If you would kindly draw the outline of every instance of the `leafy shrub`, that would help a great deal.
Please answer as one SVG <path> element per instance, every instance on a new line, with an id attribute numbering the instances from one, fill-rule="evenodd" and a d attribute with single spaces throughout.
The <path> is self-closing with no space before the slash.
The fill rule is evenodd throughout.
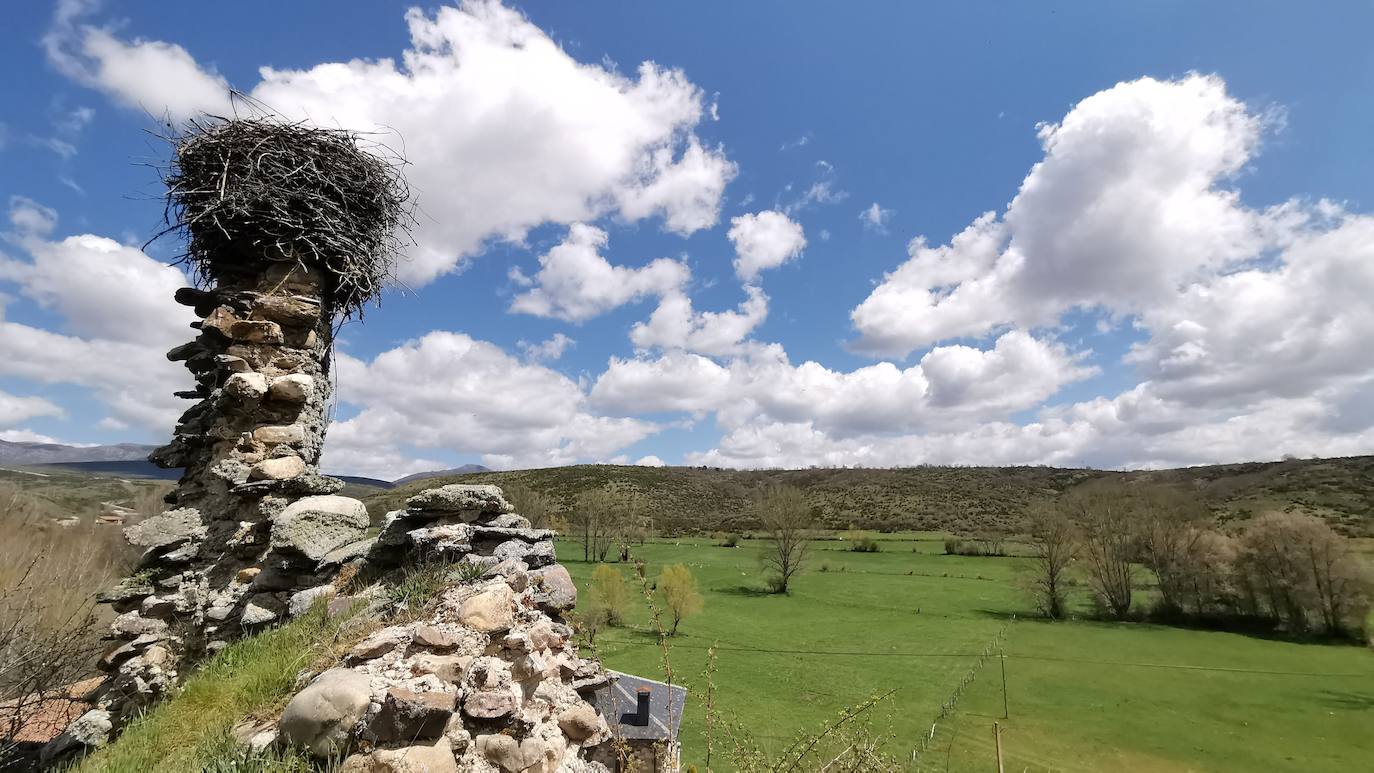
<path id="1" fill-rule="evenodd" d="M 947 538 L 944 542 L 944 553 L 948 555 L 975 556 L 980 556 L 985 555 L 983 547 L 979 543 L 959 538 Z"/>
<path id="2" fill-rule="evenodd" d="M 597 566 L 592 575 L 592 608 L 603 612 L 606 625 L 617 626 L 622 624 L 629 600 L 628 591 L 621 571 L 605 563 Z"/>
<path id="3" fill-rule="evenodd" d="M 857 529 L 851 525 L 850 529 L 845 533 L 844 538 L 849 544 L 849 550 L 853 552 L 868 553 L 874 553 L 879 551 L 880 547 L 878 543 L 869 532 Z"/>
<path id="4" fill-rule="evenodd" d="M 876 539 L 869 537 L 865 537 L 856 542 L 851 543 L 850 550 L 854 552 L 867 553 L 874 553 L 879 552 L 880 546 Z"/>
<path id="5" fill-rule="evenodd" d="M 656 586 L 673 618 L 672 627 L 668 635 L 675 635 L 682 619 L 701 611 L 704 604 L 702 597 L 697 589 L 696 581 L 689 568 L 683 564 L 676 564 L 662 568 Z"/>
<path id="6" fill-rule="evenodd" d="M 772 593 L 777 594 L 786 593 L 788 585 L 781 575 L 777 574 L 771 574 L 766 579 L 768 590 Z"/>

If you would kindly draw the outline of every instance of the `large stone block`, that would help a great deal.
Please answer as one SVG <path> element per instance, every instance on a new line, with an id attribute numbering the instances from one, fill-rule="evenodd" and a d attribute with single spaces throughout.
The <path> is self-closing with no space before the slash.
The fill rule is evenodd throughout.
<path id="1" fill-rule="evenodd" d="M 300 424 L 291 424 L 289 425 L 266 425 L 258 427 L 254 430 L 252 436 L 255 441 L 269 446 L 278 445 L 287 445 L 298 446 L 304 443 L 306 438 L 306 432 L 304 426 Z"/>
<path id="2" fill-rule="evenodd" d="M 485 484 L 450 484 L 438 488 L 426 490 L 408 499 L 406 504 L 412 509 L 431 512 L 458 513 L 462 512 L 485 513 L 509 513 L 514 511 L 513 507 L 505 498 L 499 487 Z"/>
<path id="3" fill-rule="evenodd" d="M 439 738 L 436 742 L 394 748 L 378 749 L 366 755 L 356 754 L 346 758 L 338 769 L 338 773 L 455 773 L 459 771 L 451 744 L 447 738 Z"/>
<path id="4" fill-rule="evenodd" d="M 530 572 L 530 581 L 536 603 L 547 611 L 558 613 L 574 608 L 577 600 L 577 590 L 567 569 L 560 564 L 550 566 Z"/>
<path id="5" fill-rule="evenodd" d="M 500 582 L 466 599 L 459 609 L 459 622 L 482 633 L 491 633 L 508 630 L 514 619 L 514 596 L 509 586 L 504 582 Z"/>
<path id="6" fill-rule="evenodd" d="M 302 403 L 311 398 L 314 392 L 314 379 L 310 376 L 302 374 L 289 374 L 272 379 L 268 388 L 270 397 L 275 400 L 291 403 Z"/>
<path id="7" fill-rule="evenodd" d="M 271 544 L 274 549 L 292 550 L 318 562 L 335 549 L 361 539 L 370 525 L 366 508 L 359 500 L 335 495 L 305 497 L 290 504 L 272 519 Z"/>
<path id="8" fill-rule="evenodd" d="M 113 727 L 110 712 L 100 709 L 91 709 L 74 722 L 60 735 L 45 746 L 41 753 L 41 761 L 46 764 L 73 754 L 94 750 L 107 742 Z"/>
<path id="9" fill-rule="evenodd" d="M 252 480 L 282 480 L 298 477 L 306 472 L 306 463 L 295 455 L 264 460 L 252 466 L 247 477 Z"/>
<path id="10" fill-rule="evenodd" d="M 132 545 L 152 549 L 159 549 L 182 544 L 190 541 L 204 539 L 207 532 L 199 511 L 194 508 L 176 508 L 154 516 L 124 530 L 126 538 Z"/>
<path id="11" fill-rule="evenodd" d="M 379 742 L 424 740 L 438 738 L 442 735 L 455 706 L 456 694 L 436 691 L 418 692 L 397 687 L 388 689 L 380 710 L 368 727 Z"/>

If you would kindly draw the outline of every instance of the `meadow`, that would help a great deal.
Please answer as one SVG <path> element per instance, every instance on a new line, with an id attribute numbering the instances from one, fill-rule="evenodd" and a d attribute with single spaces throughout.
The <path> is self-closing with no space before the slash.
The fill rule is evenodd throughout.
<path id="1" fill-rule="evenodd" d="M 683 724 L 684 763 L 706 767 L 705 670 L 709 648 L 716 646 L 715 706 L 766 749 L 781 752 L 795 736 L 878 694 L 892 693 L 864 716 L 887 737 L 887 751 L 908 760 L 947 699 L 976 667 L 952 714 L 941 720 L 918 765 L 923 770 L 996 770 L 992 723 L 999 722 L 1007 771 L 1361 770 L 1374 755 L 1374 652 L 1354 644 L 1293 642 L 1259 635 L 1093 620 L 1086 591 L 1075 594 L 1076 619 L 1060 622 L 1037 621 L 1016 583 L 1024 558 L 943 556 L 943 534 L 882 534 L 878 553 L 850 553 L 844 541 L 817 541 L 808 568 L 787 596 L 765 594 L 752 539 L 728 549 L 706 539 L 660 540 L 633 548 L 651 580 L 665 563 L 691 566 L 705 601 L 705 611 L 684 621 L 669 650 L 674 680 L 692 690 Z M 624 627 L 605 629 L 596 636 L 596 651 L 610 668 L 663 679 L 662 657 L 642 595 L 636 592 Z M 571 541 L 559 545 L 559 556 L 586 595 L 593 564 L 580 561 L 581 546 Z M 716 730 L 710 767 L 728 770 L 721 751 L 729 742 Z M 988 648 L 1005 653 L 1005 716 L 1000 658 L 978 658 Z M 631 565 L 618 565 L 637 592 Z"/>

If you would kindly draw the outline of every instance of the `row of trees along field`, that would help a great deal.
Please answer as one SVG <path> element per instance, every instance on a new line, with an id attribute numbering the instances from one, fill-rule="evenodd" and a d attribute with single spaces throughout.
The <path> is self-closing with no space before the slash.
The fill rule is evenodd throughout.
<path id="1" fill-rule="evenodd" d="M 1070 590 L 1085 581 L 1102 616 L 1123 620 L 1149 618 L 1220 626 L 1261 625 L 1280 628 L 1294 634 L 1358 635 L 1370 610 L 1371 582 L 1368 571 L 1350 549 L 1350 542 L 1317 517 L 1273 511 L 1223 529 L 1202 500 L 1179 487 L 1105 480 L 1087 483 L 1035 507 L 1024 521 L 1031 561 L 1023 583 L 1040 612 L 1051 618 L 1066 617 Z M 628 560 L 631 546 L 653 535 L 654 523 L 641 493 L 609 486 L 581 494 L 570 512 L 558 512 L 548 498 L 533 490 L 514 489 L 512 497 L 536 524 L 554 527 L 582 543 L 584 561 Z M 810 556 L 816 514 L 799 488 L 780 484 L 759 491 L 749 513 L 763 536 L 759 557 L 765 583 L 773 593 L 786 593 Z M 985 532 L 947 541 L 946 552 L 975 555 L 1004 555 L 1008 533 Z M 852 529 L 844 537 L 856 553 L 879 549 L 870 534 Z"/>
<path id="2" fill-rule="evenodd" d="M 1118 619 L 1156 618 L 1214 625 L 1259 624 L 1281 628 L 1293 634 L 1359 635 L 1370 610 L 1370 575 L 1351 550 L 1349 542 L 1316 516 L 1271 511 L 1223 531 L 1203 504 L 1183 491 L 1171 488 L 1091 484 L 1066 494 L 1059 502 L 1039 508 L 1030 518 L 1028 531 L 1033 564 L 1026 583 L 1040 611 L 1049 618 L 1065 617 L 1073 567 L 1079 566 L 1103 614 Z M 1140 596 L 1150 578 L 1142 568 L 1154 576 L 1157 595 L 1151 608 L 1139 609 Z"/>

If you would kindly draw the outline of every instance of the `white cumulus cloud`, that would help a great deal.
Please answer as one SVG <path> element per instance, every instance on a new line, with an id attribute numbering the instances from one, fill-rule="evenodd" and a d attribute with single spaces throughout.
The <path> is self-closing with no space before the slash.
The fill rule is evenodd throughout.
<path id="1" fill-rule="evenodd" d="M 517 273 L 513 275 L 519 283 L 529 285 L 530 289 L 516 296 L 509 309 L 514 312 L 581 322 L 628 303 L 648 297 L 661 296 L 675 291 L 690 279 L 690 270 L 683 263 L 661 257 L 640 268 L 615 266 L 599 254 L 609 242 L 606 232 L 593 226 L 578 223 L 571 226 L 565 239 L 539 258 L 540 270 L 530 278 Z"/>
<path id="2" fill-rule="evenodd" d="M 746 298 L 737 309 L 718 312 L 694 310 L 691 299 L 682 291 L 666 294 L 648 320 L 635 324 L 630 333 L 631 340 L 637 349 L 679 349 L 711 355 L 724 355 L 737 353 L 746 348 L 746 340 L 753 330 L 766 319 L 768 311 L 768 298 L 757 286 L 745 286 Z"/>
<path id="3" fill-rule="evenodd" d="M 734 245 L 737 256 L 734 261 L 735 272 L 744 282 L 754 282 L 762 271 L 775 268 L 800 255 L 806 244 L 802 226 L 780 211 L 767 210 L 757 213 L 746 214 L 733 218 L 727 236 Z"/>
<path id="4" fill-rule="evenodd" d="M 1255 256 L 1264 243 L 1258 214 L 1241 206 L 1236 192 L 1226 186 L 1250 158 L 1259 142 L 1264 120 L 1226 93 L 1224 81 L 1214 76 L 1193 75 L 1177 81 L 1140 80 L 1120 84 L 1081 101 L 1057 124 L 1043 124 L 1038 131 L 1046 156 L 1033 167 L 1002 217 L 985 213 L 947 245 L 932 248 L 922 239 L 913 240 L 910 259 L 889 275 L 850 315 L 861 337 L 857 348 L 874 353 L 900 356 L 922 346 L 955 337 L 982 335 L 1001 326 L 1048 326 L 1068 309 L 1100 306 L 1131 314 L 1169 300 L 1182 284 L 1212 275 Z"/>
<path id="5" fill-rule="evenodd" d="M 455 453 L 480 455 L 483 464 L 497 468 L 551 466 L 605 458 L 657 431 L 657 424 L 638 419 L 601 416 L 590 409 L 582 386 L 553 370 L 519 360 L 493 344 L 458 333 L 435 331 L 364 361 L 342 354 L 338 356 L 338 400 L 361 409 L 357 415 L 331 426 L 324 464 L 332 471 L 375 473 L 374 459 L 388 460 L 384 472 L 415 471 L 403 463 L 413 449 L 445 449 Z"/>
<path id="6" fill-rule="evenodd" d="M 645 61 L 632 76 L 576 60 L 523 15 L 492 0 L 473 0 L 427 13 L 415 8 L 406 13 L 411 45 L 396 59 L 332 61 L 297 70 L 262 67 L 260 83 L 245 88 L 255 100 L 288 117 L 365 132 L 408 158 L 408 182 L 420 210 L 413 249 L 398 270 L 398 278 L 410 286 L 422 285 L 479 253 L 489 239 L 520 243 L 531 228 L 546 223 L 572 224 L 612 215 L 632 222 L 657 215 L 669 231 L 685 235 L 716 224 L 722 195 L 737 169 L 720 148 L 705 145 L 693 131 L 703 121 L 705 96 L 682 72 Z M 201 66 L 179 45 L 156 41 L 123 41 L 108 30 L 81 23 L 92 5 L 69 0 L 61 5 L 46 43 L 51 61 L 65 74 L 107 92 L 119 102 L 182 118 L 202 110 L 225 111 L 223 78 Z"/>
<path id="7" fill-rule="evenodd" d="M 10 220 L 16 229 L 7 236 L 27 254 L 27 260 L 0 255 L 0 280 L 57 316 L 62 333 L 8 320 L 0 312 L 0 374 L 43 384 L 70 384 L 86 388 L 106 406 L 112 418 L 137 427 L 155 437 L 169 432 L 177 415 L 187 406 L 170 392 L 190 386 L 190 378 L 180 366 L 166 361 L 165 351 L 195 337 L 188 325 L 194 314 L 172 301 L 173 292 L 186 283 L 182 273 L 112 239 L 86 234 L 51 240 L 57 220 L 55 212 L 24 198 L 11 201 Z"/>
<path id="8" fill-rule="evenodd" d="M 59 0 L 53 23 L 42 40 L 49 60 L 64 75 L 107 94 L 121 104 L 179 122 L 203 113 L 227 114 L 230 108 L 230 88 L 224 78 L 198 64 L 192 55 L 181 46 L 160 41 L 122 40 L 108 29 L 84 23 L 83 19 L 95 11 L 99 3 L 88 0 Z"/>

